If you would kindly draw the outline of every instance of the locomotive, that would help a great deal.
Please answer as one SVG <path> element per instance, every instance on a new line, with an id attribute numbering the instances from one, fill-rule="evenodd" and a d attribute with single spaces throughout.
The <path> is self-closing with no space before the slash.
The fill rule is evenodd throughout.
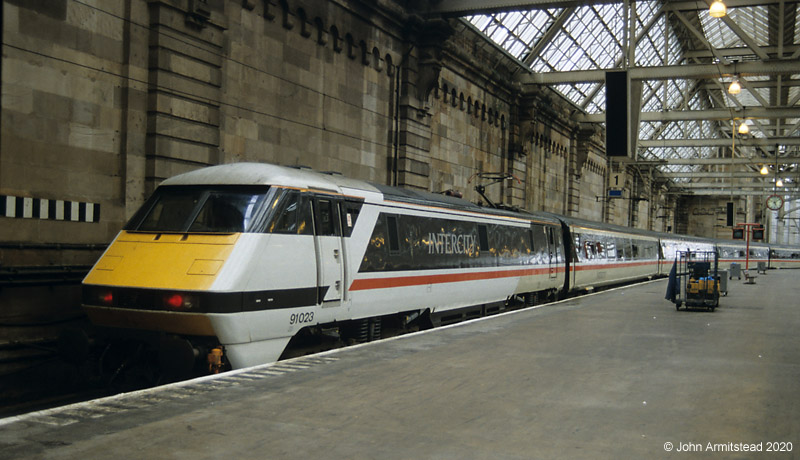
<path id="1" fill-rule="evenodd" d="M 83 307 L 94 325 L 138 338 L 151 345 L 168 366 L 191 368 L 199 362 L 213 373 L 229 368 L 242 368 L 279 360 L 291 339 L 301 333 L 336 333 L 363 341 L 379 337 L 381 320 L 408 325 L 435 326 L 501 311 L 515 300 L 531 306 L 538 300 L 666 274 L 668 257 L 679 247 L 717 247 L 716 240 L 668 235 L 538 212 L 524 212 L 480 206 L 456 197 L 363 182 L 331 173 L 268 164 L 238 163 L 205 168 L 166 179 L 119 233 L 83 281 Z M 797 248 L 781 247 L 782 261 L 799 261 Z M 734 250 L 726 260 L 737 259 L 740 252 Z"/>

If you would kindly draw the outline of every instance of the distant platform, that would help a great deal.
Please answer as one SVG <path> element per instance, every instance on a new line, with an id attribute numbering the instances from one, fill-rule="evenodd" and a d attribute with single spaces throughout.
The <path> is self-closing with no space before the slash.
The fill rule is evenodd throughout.
<path id="1" fill-rule="evenodd" d="M 164 458 L 193 460 L 217 458 L 240 459 L 388 459 L 679 458 L 685 451 L 722 452 L 718 458 L 754 458 L 749 449 L 792 446 L 793 452 L 770 458 L 795 458 L 800 447 L 800 270 L 771 270 L 751 285 L 732 279 L 717 311 L 676 311 L 674 304 L 664 300 L 665 279 L 392 339 L 128 394 L 0 420 L 0 459 Z"/>

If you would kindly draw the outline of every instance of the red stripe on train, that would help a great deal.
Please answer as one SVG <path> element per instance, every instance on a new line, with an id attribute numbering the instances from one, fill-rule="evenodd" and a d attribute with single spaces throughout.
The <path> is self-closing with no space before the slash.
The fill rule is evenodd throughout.
<path id="1" fill-rule="evenodd" d="M 447 274 L 406 276 L 382 278 L 358 279 L 354 280 L 350 287 L 350 291 L 403 287 L 469 281 L 540 275 L 550 274 L 549 268 L 539 268 L 535 269 L 525 269 Z M 582 271 L 586 270 L 617 269 L 640 266 L 655 266 L 658 262 L 651 261 L 647 262 L 637 262 L 587 265 L 583 264 L 575 266 L 575 270 Z M 563 266 L 559 265 L 555 270 L 559 273 L 565 272 Z"/>
<path id="2" fill-rule="evenodd" d="M 350 291 L 424 285 L 433 284 L 494 279 L 503 278 L 542 275 L 550 274 L 550 268 L 537 268 L 535 269 L 524 269 L 447 274 L 406 276 L 383 278 L 357 279 L 353 281 L 350 287 Z M 564 266 L 560 266 L 554 269 L 558 273 L 564 273 Z"/>

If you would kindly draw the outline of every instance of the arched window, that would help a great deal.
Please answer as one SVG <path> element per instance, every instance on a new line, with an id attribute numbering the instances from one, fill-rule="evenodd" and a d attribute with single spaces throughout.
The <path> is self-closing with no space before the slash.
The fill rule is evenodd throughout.
<path id="1" fill-rule="evenodd" d="M 300 32 L 301 36 L 307 38 L 311 36 L 311 30 L 308 23 L 307 18 L 306 11 L 302 8 L 297 8 L 297 14 L 298 20 L 300 24 Z"/>
<path id="2" fill-rule="evenodd" d="M 379 72 L 383 70 L 383 62 L 380 55 L 380 52 L 377 47 L 373 47 L 372 53 L 373 57 L 372 56 L 373 62 L 373 67 Z"/>
<path id="3" fill-rule="evenodd" d="M 330 29 L 330 34 L 332 41 L 334 51 L 338 53 L 342 51 L 343 47 L 342 44 L 342 40 L 337 27 L 332 25 Z"/>
<path id="4" fill-rule="evenodd" d="M 345 35 L 345 43 L 347 55 L 350 59 L 356 59 L 356 45 L 354 41 L 353 36 L 349 33 Z"/>
<path id="5" fill-rule="evenodd" d="M 361 52 L 361 61 L 363 65 L 367 66 L 371 65 L 370 64 L 371 53 L 368 50 L 366 43 L 364 40 L 360 40 L 358 45 Z"/>
<path id="6" fill-rule="evenodd" d="M 291 12 L 289 8 L 288 4 L 286 0 L 280 0 L 280 6 L 282 10 L 282 23 L 284 28 L 291 30 L 294 26 L 294 25 L 291 19 Z"/>
<path id="7" fill-rule="evenodd" d="M 316 39 L 318 44 L 322 45 L 326 45 L 328 41 L 328 35 L 325 30 L 324 25 L 321 18 L 317 17 L 314 19 L 314 23 L 317 30 L 317 37 Z"/>
<path id="8" fill-rule="evenodd" d="M 390 54 L 387 53 L 385 57 L 385 62 L 387 70 L 387 75 L 391 77 L 394 76 L 395 69 L 394 67 L 393 60 Z"/>

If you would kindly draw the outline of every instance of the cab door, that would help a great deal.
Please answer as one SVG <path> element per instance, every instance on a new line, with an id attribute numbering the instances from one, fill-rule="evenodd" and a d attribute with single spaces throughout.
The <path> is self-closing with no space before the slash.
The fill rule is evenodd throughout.
<path id="1" fill-rule="evenodd" d="M 342 237 L 339 207 L 339 200 L 333 197 L 318 196 L 314 198 L 315 244 L 317 260 L 317 280 L 318 304 L 339 305 L 343 295 L 343 273 L 344 267 L 342 249 Z"/>

